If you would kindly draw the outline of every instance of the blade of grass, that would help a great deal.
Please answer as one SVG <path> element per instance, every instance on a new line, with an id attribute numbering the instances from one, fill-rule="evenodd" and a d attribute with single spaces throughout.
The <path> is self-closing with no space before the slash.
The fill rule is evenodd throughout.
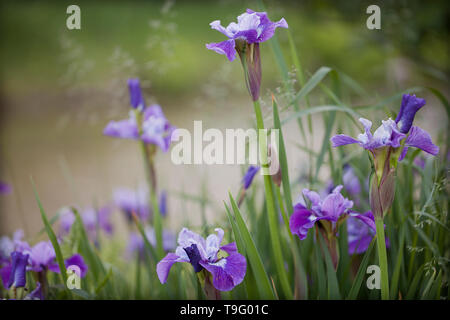
<path id="1" fill-rule="evenodd" d="M 235 201 L 229 192 L 229 196 L 232 207 L 236 221 L 236 225 L 242 238 L 243 242 L 245 246 L 245 251 L 249 257 L 249 261 L 252 266 L 252 268 L 262 299 L 274 299 L 274 294 L 272 290 L 268 275 L 265 270 L 259 253 L 255 246 L 254 242 L 247 228 L 239 210 Z"/>
<path id="2" fill-rule="evenodd" d="M 47 216 L 41 202 L 38 194 L 36 188 L 34 181 L 32 177 L 30 177 L 33 190 L 41 215 L 42 220 L 44 224 L 47 234 L 52 244 L 55 251 L 56 258 L 60 271 L 60 272 L 65 289 L 68 290 L 66 286 L 67 282 L 67 276 L 66 269 L 64 261 L 60 247 L 55 234 L 47 218 Z"/>

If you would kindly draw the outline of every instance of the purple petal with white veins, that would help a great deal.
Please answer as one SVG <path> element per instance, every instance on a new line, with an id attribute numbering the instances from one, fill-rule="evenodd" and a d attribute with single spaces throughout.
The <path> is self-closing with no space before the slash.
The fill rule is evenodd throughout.
<path id="1" fill-rule="evenodd" d="M 431 137 L 428 132 L 416 126 L 412 126 L 409 134 L 404 144 L 409 147 L 415 147 L 435 156 L 439 153 L 439 147 L 433 144 Z"/>
<path id="2" fill-rule="evenodd" d="M 215 288 L 221 291 L 229 291 L 242 282 L 245 276 L 246 272 L 246 268 L 247 264 L 244 256 L 238 253 L 233 253 L 227 257 L 223 258 L 218 261 L 213 263 L 201 261 L 200 264 L 213 275 L 213 284 Z"/>
<path id="3" fill-rule="evenodd" d="M 158 277 L 161 283 L 163 284 L 167 281 L 168 275 L 173 264 L 177 262 L 182 262 L 178 260 L 180 259 L 178 255 L 174 253 L 168 253 L 157 265 L 156 269 Z"/>
<path id="4" fill-rule="evenodd" d="M 234 39 L 230 39 L 217 43 L 212 43 L 206 44 L 206 48 L 210 50 L 212 50 L 220 54 L 226 55 L 229 61 L 233 61 L 236 57 L 235 43 Z"/>
<path id="5" fill-rule="evenodd" d="M 337 147 L 345 145 L 357 143 L 360 144 L 360 141 L 357 140 L 347 135 L 341 134 L 339 134 L 334 136 L 330 139 L 333 147 Z"/>

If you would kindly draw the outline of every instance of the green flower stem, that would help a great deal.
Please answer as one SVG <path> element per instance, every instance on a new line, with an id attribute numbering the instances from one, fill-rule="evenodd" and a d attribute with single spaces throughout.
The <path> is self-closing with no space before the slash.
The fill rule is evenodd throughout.
<path id="1" fill-rule="evenodd" d="M 152 208 L 153 216 L 153 224 L 155 232 L 156 244 L 156 252 L 157 257 L 158 261 L 164 257 L 164 253 L 162 239 L 162 218 L 159 209 L 158 200 L 156 194 L 156 190 L 157 186 L 153 158 L 153 151 L 151 154 L 146 144 L 141 140 L 139 140 L 144 163 L 145 172 L 148 185 L 150 192 L 150 203 Z M 142 113 L 136 109 L 136 120 L 139 126 L 139 132 L 142 132 L 141 124 L 142 122 Z"/>
<path id="2" fill-rule="evenodd" d="M 269 223 L 269 225 L 272 247 L 275 259 L 275 263 L 283 291 L 287 299 L 292 299 L 293 295 L 291 289 L 284 266 L 284 262 L 282 254 L 281 245 L 278 230 L 278 221 L 275 209 L 275 204 L 274 197 L 270 175 L 265 174 L 264 177 L 265 194 Z M 266 139 L 260 139 L 259 134 L 258 137 L 262 169 L 263 173 L 268 168 L 264 168 L 267 163 L 268 154 L 267 153 Z M 254 101 L 254 107 L 257 123 L 258 131 L 264 128 L 263 118 L 259 101 Z"/>
<path id="3" fill-rule="evenodd" d="M 375 220 L 376 225 L 377 243 L 378 249 L 379 263 L 381 271 L 381 296 L 382 300 L 389 300 L 389 291 L 388 268 L 386 248 L 385 241 L 384 225 L 382 217 L 376 217 Z"/>

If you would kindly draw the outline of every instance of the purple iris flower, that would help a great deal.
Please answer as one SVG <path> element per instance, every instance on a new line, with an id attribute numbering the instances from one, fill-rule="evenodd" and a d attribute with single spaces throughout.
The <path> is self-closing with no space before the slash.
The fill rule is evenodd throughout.
<path id="1" fill-rule="evenodd" d="M 8 194 L 12 192 L 12 188 L 11 185 L 8 184 L 4 182 L 0 181 L 0 194 Z"/>
<path id="2" fill-rule="evenodd" d="M 140 219 L 144 221 L 148 220 L 150 214 L 148 193 L 146 189 L 139 189 L 136 193 L 134 190 L 127 188 L 117 188 L 114 192 L 113 198 L 116 205 L 120 210 L 124 212 L 126 216 L 128 221 L 131 222 L 132 218 L 132 213 L 135 213 Z"/>
<path id="3" fill-rule="evenodd" d="M 145 247 L 143 238 L 140 234 L 133 232 L 130 233 L 128 245 L 126 251 L 126 258 L 132 258 L 133 254 L 138 253 L 142 257 L 144 252 Z M 175 249 L 175 245 L 176 241 L 175 236 L 171 231 L 164 229 L 162 237 L 163 239 L 163 250 L 168 251 Z M 148 240 L 153 247 L 156 247 L 156 236 L 153 228 L 147 227 L 145 230 L 146 236 Z"/>
<path id="4" fill-rule="evenodd" d="M 400 132 L 398 128 L 396 123 L 391 119 L 385 120 L 382 121 L 382 125 L 375 131 L 373 136 L 371 132 L 372 122 L 364 118 L 360 118 L 359 120 L 363 125 L 366 133 L 358 135 L 358 139 L 355 139 L 349 136 L 342 134 L 336 135 L 331 138 L 334 147 L 336 147 L 344 145 L 357 143 L 365 149 L 367 150 L 374 151 L 374 150 L 382 147 L 389 146 L 396 148 L 400 147 L 400 141 L 407 136 Z"/>
<path id="5" fill-rule="evenodd" d="M 374 228 L 375 228 L 375 222 L 357 213 L 350 210 L 353 206 L 353 202 L 341 195 L 342 185 L 339 185 L 328 195 L 322 199 L 318 193 L 307 189 L 303 189 L 303 195 L 310 201 L 311 205 L 309 210 L 301 201 L 295 205 L 293 214 L 290 219 L 290 228 L 292 233 L 299 236 L 300 240 L 304 240 L 306 237 L 309 229 L 313 227 L 318 220 L 328 220 L 335 226 L 339 219 L 347 215 L 357 217 Z"/>
<path id="6" fill-rule="evenodd" d="M 144 108 L 145 104 L 142 93 L 140 85 L 139 79 L 129 79 L 128 81 L 128 85 L 130 97 L 130 103 L 133 108 Z"/>
<path id="7" fill-rule="evenodd" d="M 196 273 L 204 269 L 212 274 L 214 287 L 221 291 L 229 291 L 242 282 L 245 276 L 246 270 L 246 260 L 244 256 L 237 252 L 237 248 L 235 242 L 220 247 L 224 233 L 222 229 L 216 228 L 217 235 L 213 234 L 209 235 L 206 240 L 198 234 L 183 227 L 178 236 L 178 246 L 175 253 L 169 253 L 157 264 L 157 272 L 160 282 L 164 284 L 167 280 L 169 272 L 173 264 L 177 262 L 190 262 Z M 221 249 L 229 255 L 224 258 L 219 258 L 218 254 Z"/>
<path id="8" fill-rule="evenodd" d="M 26 268 L 28 261 L 29 255 L 20 253 L 20 252 L 15 251 L 11 253 L 11 266 L 9 272 L 9 278 L 6 287 L 9 288 L 12 286 L 17 287 L 24 287 L 26 283 Z"/>
<path id="9" fill-rule="evenodd" d="M 254 166 L 250 165 L 248 169 L 242 180 L 243 186 L 246 191 L 250 186 L 255 176 L 260 169 L 260 167 L 258 166 Z"/>
<path id="10" fill-rule="evenodd" d="M 403 160 L 407 152 L 409 147 L 413 147 L 418 148 L 432 155 L 437 155 L 439 151 L 439 147 L 433 144 L 431 137 L 428 132 L 416 126 L 412 126 L 415 115 L 418 110 L 425 105 L 425 100 L 418 98 L 414 95 L 408 95 L 404 94 L 400 111 L 395 121 L 389 118 L 388 120 L 382 121 L 382 125 L 372 135 L 371 130 L 372 122 L 363 118 L 358 119 L 363 125 L 365 130 L 365 134 L 360 134 L 357 139 L 351 137 L 343 134 L 336 135 L 331 138 L 333 147 L 356 143 L 368 150 L 372 152 L 379 148 L 386 147 L 390 147 L 397 148 L 401 147 L 401 142 L 405 137 L 404 146 L 399 158 L 399 161 Z"/>
<path id="11" fill-rule="evenodd" d="M 117 121 L 112 121 L 108 123 L 103 132 L 106 135 L 113 137 L 127 139 L 141 140 L 148 144 L 153 144 L 159 147 L 164 152 L 168 151 L 171 141 L 171 135 L 175 129 L 165 117 L 159 105 L 153 105 L 144 109 L 143 112 L 142 133 L 140 134 L 135 112 L 131 111 L 128 119 Z"/>
<path id="12" fill-rule="evenodd" d="M 206 44 L 207 49 L 212 50 L 220 54 L 226 55 L 229 60 L 232 61 L 236 58 L 236 42 L 243 41 L 249 44 L 256 43 L 260 43 L 268 40 L 274 35 L 276 27 L 288 28 L 288 25 L 284 18 L 283 18 L 277 22 L 272 22 L 268 17 L 266 12 L 256 12 L 247 8 L 246 12 L 237 17 L 237 23 L 231 22 L 226 28 L 222 26 L 220 20 L 216 20 L 210 23 L 211 28 L 220 32 L 230 39 L 222 42 Z"/>

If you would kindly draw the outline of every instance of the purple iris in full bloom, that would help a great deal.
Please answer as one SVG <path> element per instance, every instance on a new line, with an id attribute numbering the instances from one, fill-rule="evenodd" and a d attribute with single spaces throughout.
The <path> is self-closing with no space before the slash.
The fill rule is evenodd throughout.
<path id="1" fill-rule="evenodd" d="M 268 17 L 266 12 L 256 12 L 248 8 L 246 12 L 237 17 L 237 23 L 231 22 L 226 28 L 222 26 L 220 20 L 216 20 L 210 23 L 211 28 L 220 32 L 230 39 L 217 43 L 211 43 L 206 45 L 207 48 L 221 54 L 226 55 L 229 60 L 232 61 L 236 58 L 236 50 L 237 42 L 244 41 L 250 44 L 255 43 L 260 43 L 268 40 L 273 37 L 276 27 L 288 28 L 287 22 L 283 18 L 277 22 L 272 22 Z"/>
<path id="2" fill-rule="evenodd" d="M 310 209 L 300 202 L 295 205 L 293 214 L 291 215 L 290 222 L 290 228 L 292 233 L 299 236 L 300 240 L 304 240 L 307 236 L 308 230 L 314 226 L 316 222 L 322 220 L 331 222 L 332 230 L 335 234 L 336 230 L 336 224 L 344 218 L 351 216 L 358 218 L 375 229 L 375 225 L 374 220 L 358 213 L 350 210 L 353 206 L 353 202 L 341 195 L 342 185 L 338 185 L 329 195 L 322 199 L 318 193 L 307 189 L 303 189 L 303 194 L 311 203 Z"/>
<path id="3" fill-rule="evenodd" d="M 155 104 L 147 107 L 145 105 L 138 79 L 130 79 L 128 83 L 129 87 L 131 104 L 134 110 L 130 111 L 128 119 L 117 121 L 112 121 L 107 124 L 103 131 L 105 135 L 118 138 L 127 139 L 141 140 L 147 144 L 152 144 L 158 146 L 165 153 L 169 148 L 172 134 L 175 129 L 169 122 L 164 115 L 160 106 Z"/>
<path id="4" fill-rule="evenodd" d="M 246 191 L 250 186 L 255 176 L 260 169 L 260 167 L 251 165 L 249 167 L 242 180 L 243 186 Z"/>
<path id="5" fill-rule="evenodd" d="M 217 235 L 213 234 L 209 235 L 206 240 L 200 235 L 183 227 L 178 236 L 178 246 L 175 253 L 169 253 L 157 264 L 157 272 L 160 282 L 164 284 L 167 280 L 169 272 L 174 263 L 179 262 L 189 262 L 193 267 L 195 272 L 199 272 L 204 269 L 211 273 L 213 277 L 213 284 L 215 288 L 221 291 L 229 291 L 242 282 L 246 273 L 246 260 L 244 256 L 237 252 L 237 248 L 234 242 L 223 246 L 219 246 L 223 239 L 224 232 L 221 228 L 216 228 Z M 227 257 L 218 258 L 220 249 L 228 253 Z"/>
<path id="6" fill-rule="evenodd" d="M 336 135 L 331 138 L 333 147 L 357 143 L 365 149 L 373 152 L 377 149 L 384 147 L 388 147 L 397 148 L 401 147 L 402 140 L 406 138 L 404 142 L 404 147 L 398 161 L 403 160 L 409 147 L 415 147 L 433 155 L 437 155 L 439 151 L 439 147 L 433 144 L 431 137 L 428 132 L 416 126 L 411 126 L 416 113 L 425 103 L 425 100 L 418 98 L 414 95 L 408 95 L 404 94 L 400 111 L 395 122 L 391 119 L 383 121 L 381 126 L 372 134 L 371 132 L 372 122 L 363 118 L 358 119 L 364 126 L 365 133 L 361 134 L 355 139 L 349 136 L 342 134 Z"/>
<path id="7" fill-rule="evenodd" d="M 269 40 L 274 35 L 276 27 L 289 28 L 284 18 L 277 22 L 272 22 L 268 17 L 266 12 L 258 12 L 248 9 L 245 13 L 241 14 L 237 19 L 237 23 L 233 22 L 229 24 L 226 28 L 222 26 L 219 20 L 214 21 L 210 23 L 211 27 L 227 36 L 230 39 L 217 43 L 212 43 L 206 44 L 206 48 L 227 56 L 231 62 L 236 58 L 236 53 L 238 53 L 244 70 L 247 88 L 254 102 L 259 99 L 261 81 L 262 75 L 259 43 Z"/>

